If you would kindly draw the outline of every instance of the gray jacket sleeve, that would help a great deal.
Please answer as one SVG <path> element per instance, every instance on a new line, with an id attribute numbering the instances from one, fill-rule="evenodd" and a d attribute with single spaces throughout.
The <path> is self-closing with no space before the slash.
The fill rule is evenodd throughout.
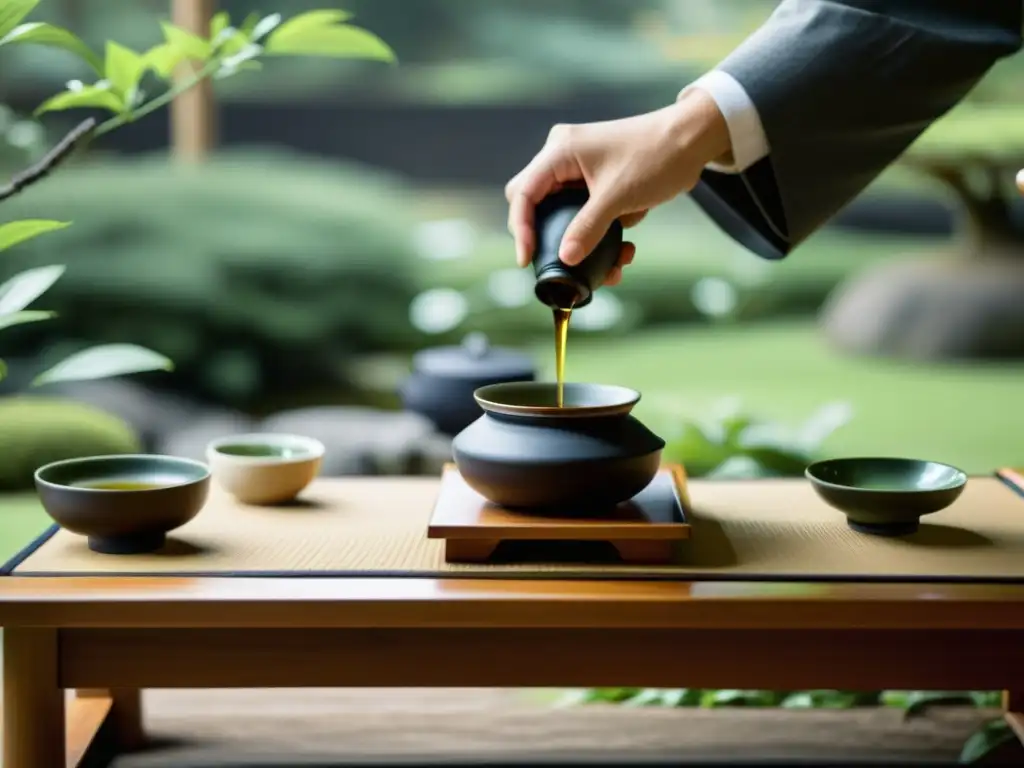
<path id="1" fill-rule="evenodd" d="M 691 196 L 731 237 L 765 258 L 782 258 L 812 234 L 889 166 L 928 126 L 961 100 L 996 62 L 1021 47 L 1022 0 L 783 0 L 769 19 L 719 65 L 745 88 L 758 110 L 770 147 L 769 155 L 739 175 L 706 170 Z"/>

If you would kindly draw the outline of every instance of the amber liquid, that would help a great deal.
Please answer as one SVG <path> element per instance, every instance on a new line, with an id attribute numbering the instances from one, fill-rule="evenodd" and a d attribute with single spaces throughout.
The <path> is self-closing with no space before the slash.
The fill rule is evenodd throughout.
<path id="1" fill-rule="evenodd" d="M 557 386 L 557 404 L 559 408 L 564 407 L 565 365 L 568 333 L 572 310 L 572 306 L 568 308 L 557 308 L 553 310 L 555 334 L 556 376 Z"/>
<path id="2" fill-rule="evenodd" d="M 79 487 L 100 490 L 118 490 L 129 491 L 150 490 L 163 487 L 161 484 L 133 481 L 98 481 L 81 483 Z"/>

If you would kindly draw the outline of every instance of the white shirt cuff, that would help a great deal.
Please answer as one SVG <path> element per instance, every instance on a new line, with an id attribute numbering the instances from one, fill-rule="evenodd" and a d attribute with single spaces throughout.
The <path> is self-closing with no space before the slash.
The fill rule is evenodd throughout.
<path id="1" fill-rule="evenodd" d="M 770 149 L 757 108 L 741 84 L 729 74 L 720 70 L 712 70 L 702 76 L 682 90 L 679 96 L 694 88 L 699 88 L 709 94 L 716 103 L 726 122 L 732 146 L 731 162 L 721 163 L 710 163 L 707 167 L 712 170 L 727 173 L 740 173 L 769 154 Z"/>

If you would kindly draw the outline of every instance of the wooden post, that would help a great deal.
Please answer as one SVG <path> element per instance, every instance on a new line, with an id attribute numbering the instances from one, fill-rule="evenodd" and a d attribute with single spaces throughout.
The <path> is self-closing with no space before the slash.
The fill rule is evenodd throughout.
<path id="1" fill-rule="evenodd" d="M 3 633 L 3 758 L 0 762 L 5 768 L 57 768 L 65 765 L 65 710 L 64 691 L 58 687 L 58 645 L 56 629 L 9 628 Z"/>
<path id="2" fill-rule="evenodd" d="M 201 162 L 212 150 L 216 143 L 216 105 L 211 81 L 207 80 L 185 93 L 177 97 L 171 105 L 171 144 L 173 156 L 185 162 Z M 210 22 L 215 12 L 216 0 L 171 0 L 172 21 L 175 25 L 205 38 L 209 36 Z M 194 73 L 195 62 L 183 66 L 179 77 L 186 77 Z"/>

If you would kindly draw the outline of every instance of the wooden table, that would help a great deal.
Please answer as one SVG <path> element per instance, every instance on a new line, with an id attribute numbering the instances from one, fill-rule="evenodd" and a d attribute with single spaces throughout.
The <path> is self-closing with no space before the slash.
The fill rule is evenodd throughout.
<path id="1" fill-rule="evenodd" d="M 430 686 L 600 686 L 986 690 L 1007 689 L 1007 709 L 1024 711 L 1024 588 L 1009 586 L 591 582 L 397 579 L 8 577 L 0 580 L 0 623 L 4 630 L 4 768 L 76 766 L 101 725 L 107 722 L 124 750 L 144 741 L 139 691 L 145 688 Z M 64 689 L 78 691 L 66 712 Z"/>

